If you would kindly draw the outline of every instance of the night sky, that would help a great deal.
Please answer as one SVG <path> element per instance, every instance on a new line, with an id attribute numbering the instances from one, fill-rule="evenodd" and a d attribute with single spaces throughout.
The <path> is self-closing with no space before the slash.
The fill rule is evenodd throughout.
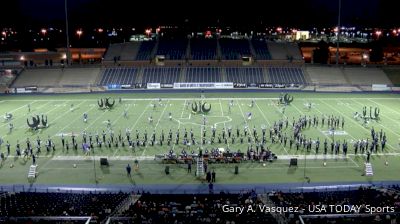
<path id="1" fill-rule="evenodd" d="M 252 1 L 234 0 L 236 2 L 225 0 L 180 1 L 174 0 L 154 1 L 144 0 L 140 1 L 136 0 L 68 0 L 69 13 L 71 25 L 77 27 L 130 25 L 135 26 L 149 26 L 173 24 L 178 25 L 185 25 L 197 28 L 216 25 L 223 26 L 262 27 L 268 25 L 293 26 L 304 28 L 334 26 L 337 22 L 338 0 L 300 0 L 296 1 L 288 0 L 270 0 Z M 32 27 L 46 25 L 62 25 L 64 21 L 64 0 L 7 0 L 2 3 L 2 13 L 0 13 L 0 26 L 13 26 Z M 397 12 L 397 8 L 387 0 L 342 0 L 342 24 L 350 26 L 387 27 L 400 27 L 400 17 Z M 132 7 L 132 2 L 138 4 Z"/>

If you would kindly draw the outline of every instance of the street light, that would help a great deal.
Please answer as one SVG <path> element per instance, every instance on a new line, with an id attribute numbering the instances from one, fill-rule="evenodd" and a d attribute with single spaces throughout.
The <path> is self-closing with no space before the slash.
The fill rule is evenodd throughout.
<path id="1" fill-rule="evenodd" d="M 43 28 L 42 30 L 41 28 L 41 33 L 45 36 L 47 32 L 47 30 Z"/>
<path id="2" fill-rule="evenodd" d="M 377 37 L 378 40 L 379 38 L 382 33 L 380 30 L 376 31 L 375 33 Z"/>
<path id="3" fill-rule="evenodd" d="M 84 32 L 80 29 L 76 31 L 77 36 L 78 34 L 79 40 L 80 38 L 83 33 Z"/>
<path id="4" fill-rule="evenodd" d="M 149 36 L 151 32 L 151 27 L 150 29 L 146 29 L 145 32 L 147 36 Z"/>

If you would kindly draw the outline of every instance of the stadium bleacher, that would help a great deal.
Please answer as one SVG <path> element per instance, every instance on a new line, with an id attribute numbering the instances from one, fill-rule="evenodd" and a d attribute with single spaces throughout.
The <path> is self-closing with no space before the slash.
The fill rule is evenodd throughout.
<path id="1" fill-rule="evenodd" d="M 186 58 L 187 40 L 181 39 L 160 39 L 156 55 L 164 55 L 166 60 L 183 60 Z"/>
<path id="2" fill-rule="evenodd" d="M 140 43 L 136 42 L 128 42 L 121 45 L 123 45 L 121 49 L 120 60 L 123 61 L 130 61 L 135 59 L 137 55 L 139 49 Z"/>
<path id="3" fill-rule="evenodd" d="M 226 82 L 253 84 L 261 83 L 284 84 L 305 84 L 307 83 L 303 69 L 299 67 L 269 67 L 265 68 L 261 67 L 210 67 L 142 67 L 121 67 L 107 68 L 102 71 L 99 86 L 105 86 L 111 84 L 117 84 L 119 85 L 141 83 L 163 83 L 172 84 L 176 82 Z M 138 76 L 141 72 L 143 76 Z M 181 73 L 183 75 L 181 81 Z M 223 75 L 224 72 L 226 76 Z"/>
<path id="4" fill-rule="evenodd" d="M 252 44 L 255 51 L 255 58 L 258 60 L 271 60 L 271 56 L 266 43 L 264 40 L 260 40 L 252 39 L 251 44 Z"/>
<path id="5" fill-rule="evenodd" d="M 142 61 L 144 61 L 152 59 L 152 52 L 156 44 L 156 42 L 154 41 L 145 41 L 141 42 L 141 43 L 135 60 Z"/>
<path id="6" fill-rule="evenodd" d="M 263 68 L 259 67 L 231 67 L 229 68 L 225 68 L 226 73 L 228 82 L 239 83 L 248 83 L 246 84 L 255 83 L 265 83 L 265 81 L 263 75 Z"/>
<path id="7" fill-rule="evenodd" d="M 219 41 L 223 61 L 224 60 L 237 60 L 241 59 L 242 56 L 250 56 L 251 54 L 249 43 L 250 42 L 246 39 L 236 39 L 221 38 Z"/>
<path id="8" fill-rule="evenodd" d="M 187 195 L 173 194 L 169 195 L 151 194 L 143 194 L 139 200 L 124 213 L 125 216 L 133 217 L 132 223 L 146 223 L 150 222 L 159 223 L 227 223 L 231 224 L 240 223 L 268 223 L 272 224 L 277 223 L 270 213 L 258 213 L 255 215 L 249 211 L 239 215 L 235 212 L 223 212 L 222 206 L 226 205 L 235 206 L 245 206 L 246 208 L 250 205 L 255 207 L 262 203 L 254 192 L 239 194 L 205 194 Z"/>
<path id="9" fill-rule="evenodd" d="M 116 85 L 114 84 L 123 85 L 131 85 L 136 83 L 136 79 L 138 70 L 137 68 L 129 67 L 118 67 L 114 68 L 107 68 L 102 71 L 102 76 L 99 85 L 103 86 L 110 85 Z"/>
<path id="10" fill-rule="evenodd" d="M 311 79 L 312 83 L 321 84 L 332 84 L 345 85 L 349 85 L 349 83 L 345 76 L 340 68 L 336 67 L 330 67 L 312 66 L 308 66 L 307 65 L 306 70 L 309 75 Z"/>
<path id="11" fill-rule="evenodd" d="M 298 60 L 302 61 L 303 59 L 299 48 L 297 44 L 295 44 L 284 42 L 278 42 L 268 41 L 267 44 L 271 57 L 272 60 L 287 60 L 291 61 L 294 60 Z"/>
<path id="12" fill-rule="evenodd" d="M 303 59 L 300 49 L 298 45 L 293 43 L 285 43 L 287 51 L 289 58 L 290 56 L 292 60 L 303 60 Z"/>
<path id="13" fill-rule="evenodd" d="M 179 67 L 148 67 L 144 68 L 143 73 L 142 83 L 157 83 L 168 84 L 172 84 L 179 81 L 179 78 L 181 70 Z"/>
<path id="14" fill-rule="evenodd" d="M 352 85 L 366 85 L 377 84 L 381 84 L 392 85 L 392 83 L 386 75 L 382 69 L 374 68 L 346 68 L 342 70 L 344 74 L 348 77 L 349 80 Z"/>
<path id="15" fill-rule="evenodd" d="M 59 69 L 30 69 L 23 72 L 22 72 L 20 76 L 18 76 L 18 77 L 13 84 L 13 87 L 25 87 L 30 86 L 47 87 L 51 87 L 58 86 L 62 77 L 63 73 L 63 70 Z"/>
<path id="16" fill-rule="evenodd" d="M 305 84 L 306 80 L 304 76 L 304 72 L 302 68 L 296 67 L 269 67 L 268 70 L 270 78 L 271 83 L 282 84 Z"/>
<path id="17" fill-rule="evenodd" d="M 217 47 L 217 43 L 216 39 L 206 39 L 194 38 L 190 40 L 191 59 L 194 60 L 215 60 L 216 58 Z"/>
<path id="18" fill-rule="evenodd" d="M 188 82 L 221 82 L 221 80 L 220 69 L 215 67 L 188 67 L 186 71 L 185 81 Z"/>
<path id="19" fill-rule="evenodd" d="M 50 216 L 88 216 L 97 217 L 96 220 L 102 220 L 109 215 L 110 215 L 117 205 L 121 203 L 130 194 L 124 193 L 48 193 L 26 192 L 20 192 L 18 193 L 8 193 L 4 194 L 0 201 L 0 217 L 9 217 Z"/>
<path id="20" fill-rule="evenodd" d="M 75 68 L 73 69 L 64 69 L 60 81 L 60 85 L 65 87 L 70 86 L 81 86 L 87 84 L 85 85 L 93 86 L 97 85 L 96 80 L 98 77 L 100 72 L 100 68 Z"/>
<path id="21" fill-rule="evenodd" d="M 115 57 L 116 58 L 120 57 L 121 52 L 122 48 L 122 44 L 118 43 L 116 44 L 110 44 L 104 56 L 104 60 L 107 61 L 113 61 Z"/>

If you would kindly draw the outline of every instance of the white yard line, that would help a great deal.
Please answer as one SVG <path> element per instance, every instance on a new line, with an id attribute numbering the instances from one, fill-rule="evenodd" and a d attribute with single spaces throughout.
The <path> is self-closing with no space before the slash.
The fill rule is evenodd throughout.
<path id="1" fill-rule="evenodd" d="M 328 98 L 320 97 L 310 97 L 304 96 L 299 98 L 299 99 L 304 98 L 312 100 L 333 100 L 344 99 L 342 100 L 349 99 L 355 99 L 353 100 L 362 99 L 368 100 L 370 99 L 374 99 L 376 100 L 381 99 L 400 100 L 400 98 L 396 97 L 378 97 L 374 98 L 368 97 L 355 97 L 337 98 L 331 97 L 333 98 L 326 97 Z M 220 98 L 205 98 L 208 100 L 229 100 L 233 99 L 238 100 L 261 99 L 268 100 L 277 100 L 280 98 L 276 97 L 251 97 L 231 98 L 222 97 Z M 34 100 L 37 101 L 81 101 L 94 100 L 94 98 L 88 98 L 86 99 L 52 99 Z M 160 99 L 158 98 L 124 98 L 125 102 L 126 100 L 143 101 L 152 101 Z M 181 97 L 183 98 L 161 98 L 163 99 L 167 99 L 171 101 L 176 100 L 186 100 L 189 98 L 185 97 Z M 12 102 L 13 101 L 33 101 L 31 100 L 26 99 L 23 99 L 19 100 L 3 100 Z M 327 95 L 331 95 L 328 92 Z M 236 94 L 238 93 L 233 93 Z"/>
<path id="2" fill-rule="evenodd" d="M 400 136 L 400 135 L 393 131 L 392 129 L 388 128 L 387 129 L 387 130 L 393 133 L 393 134 L 398 136 L 399 138 Z M 383 128 L 387 128 L 381 124 L 377 122 L 375 123 Z M 364 105 L 354 100 L 353 101 L 362 106 L 364 106 Z M 346 106 L 348 107 L 352 109 L 350 106 Z M 382 115 L 383 116 L 387 117 L 388 116 Z"/>
<path id="3" fill-rule="evenodd" d="M 222 106 L 221 99 L 219 99 L 219 103 L 221 111 L 221 115 L 224 116 L 223 110 Z"/>
<path id="4" fill-rule="evenodd" d="M 372 100 L 373 99 L 367 99 L 370 101 L 378 105 L 382 105 L 382 106 L 387 108 L 397 114 L 400 115 L 400 113 L 398 111 L 394 110 L 391 108 L 385 105 Z"/>
<path id="5" fill-rule="evenodd" d="M 350 157 L 349 156 L 350 161 L 351 161 L 358 167 L 360 166 Z"/>
<path id="6" fill-rule="evenodd" d="M 54 106 L 54 108 L 48 111 L 46 111 L 46 116 L 48 116 L 50 112 L 55 110 L 60 108 Z M 18 127 L 21 128 L 27 125 L 25 124 Z M 55 119 L 56 121 L 60 116 Z"/>
<path id="7" fill-rule="evenodd" d="M 239 108 L 241 112 L 241 114 L 246 125 L 248 128 L 248 124 L 247 121 L 245 117 L 242 109 L 239 101 L 236 99 L 236 101 L 239 106 Z"/>
<path id="8" fill-rule="evenodd" d="M 113 125 L 123 116 L 125 115 L 123 114 L 120 114 L 116 120 L 112 122 L 112 126 Z M 115 149 L 114 150 L 113 156 L 114 158 L 117 153 L 118 151 L 119 153 L 119 147 Z M 129 109 L 132 105 L 133 104 L 129 104 L 130 105 L 126 108 L 128 111 Z M 124 107 L 124 109 L 125 111 L 125 109 Z M 126 112 L 124 111 L 124 113 Z"/>
<path id="9" fill-rule="evenodd" d="M 158 120 L 154 129 L 156 130 L 159 124 L 161 119 L 162 119 L 163 114 L 164 114 L 166 109 L 169 104 L 169 100 L 168 100 L 164 107 L 164 108 Z M 146 146 L 141 155 L 141 156 L 145 156 L 144 155 L 146 151 L 147 147 Z"/>
<path id="10" fill-rule="evenodd" d="M 355 168 L 359 166 L 310 166 L 306 166 L 307 169 L 332 169 L 347 168 Z M 287 169 L 287 168 L 274 167 L 270 167 L 266 166 L 268 167 L 259 167 L 249 168 L 252 169 L 262 169 L 271 170 Z M 299 169 L 303 169 L 305 167 L 303 166 L 298 166 Z"/>
<path id="11" fill-rule="evenodd" d="M 24 118 L 23 116 L 12 116 L 15 117 L 11 120 L 14 121 L 15 121 L 19 119 Z M 25 105 L 13 110 L 13 111 L 7 113 L 10 113 L 18 110 L 22 108 L 27 106 L 29 104 L 25 104 Z M 38 108 L 42 108 L 43 107 L 50 103 L 51 102 L 48 102 L 44 104 L 39 106 Z M 0 128 L 5 126 L 9 124 L 7 123 L 2 125 L 1 124 Z M 20 113 L 16 114 L 14 115 L 20 115 L 18 114 Z M 33 104 L 35 101 L 32 103 Z"/>
<path id="12" fill-rule="evenodd" d="M 221 99 L 219 99 L 219 103 L 221 111 L 221 114 L 223 118 L 224 116 L 223 110 L 222 106 Z M 223 122 L 224 126 L 224 128 L 225 136 L 227 134 L 226 131 L 227 133 L 226 126 L 226 122 Z M 227 141 L 228 145 L 227 143 L 229 149 L 229 141 Z"/>
<path id="13" fill-rule="evenodd" d="M 25 107 L 28 107 L 26 106 L 30 103 L 26 104 L 20 107 L 8 112 L 9 113 L 14 112 L 21 109 Z M 38 101 L 36 100 L 32 102 L 32 104 Z M 4 100 L 3 102 L 5 102 Z"/>
<path id="14" fill-rule="evenodd" d="M 133 124 L 134 125 L 130 127 L 130 131 L 131 130 L 136 126 L 138 122 L 145 113 L 150 106 L 151 105 L 147 104 L 146 107 L 140 115 L 136 120 L 137 121 Z"/>
<path id="15" fill-rule="evenodd" d="M 187 102 L 187 100 L 185 100 L 184 105 L 182 109 L 182 110 L 180 118 L 184 118 L 183 117 L 184 110 Z"/>
<path id="16" fill-rule="evenodd" d="M 256 105 L 258 109 L 261 113 L 264 118 L 267 122 L 270 127 L 271 125 L 271 124 L 261 109 L 257 103 L 257 101 L 255 101 L 255 105 Z"/>
<path id="17" fill-rule="evenodd" d="M 293 106 L 300 114 L 305 115 L 300 109 L 299 110 L 297 106 L 294 106 L 296 105 L 292 103 L 292 104 L 289 105 Z M 321 129 L 318 127 L 317 126 L 317 130 L 321 132 L 319 133 L 322 133 Z M 311 150 L 314 151 L 315 155 L 316 153 L 315 148 L 314 150 L 311 146 Z M 330 136 L 327 137 L 332 141 L 332 140 Z"/>
<path id="18" fill-rule="evenodd" d="M 114 125 L 120 118 L 124 116 L 124 114 L 120 114 L 116 120 L 112 122 L 112 125 Z M 129 104 L 129 107 L 128 105 L 127 109 L 129 112 L 129 108 L 133 105 L 131 104 Z M 125 108 L 124 109 L 125 111 Z"/>
<path id="19" fill-rule="evenodd" d="M 55 132 L 57 133 L 53 135 L 53 137 L 57 136 L 58 133 L 63 130 L 68 126 L 74 122 L 72 122 L 70 123 L 62 129 L 57 132 Z M 64 116 L 65 114 L 70 112 L 70 110 L 66 110 L 68 111 L 64 113 L 55 119 L 54 121 Z M 50 159 L 46 162 L 46 163 L 41 166 L 42 167 L 44 168 L 51 160 L 52 162 L 52 158 Z M 80 105 L 85 102 L 87 101 L 82 101 L 82 102 L 77 105 Z M 94 108 L 93 106 L 90 110 L 86 111 L 87 112 Z M 76 120 L 75 118 L 74 121 Z M 58 152 L 60 152 L 59 150 Z"/>
<path id="20" fill-rule="evenodd" d="M 167 105 L 168 106 L 170 101 L 168 100 L 166 105 L 165 105 L 163 110 L 156 124 L 155 128 L 156 130 L 159 124 L 161 119 L 162 119 L 163 115 L 164 114 L 166 109 L 167 109 Z"/>
<path id="21" fill-rule="evenodd" d="M 262 115 L 267 122 L 270 127 L 271 125 L 271 124 L 268 119 L 267 119 L 265 115 L 257 103 L 256 99 L 255 101 L 255 104 L 260 112 L 261 112 Z M 285 146 L 283 146 L 283 148 L 287 155 L 289 154 Z M 284 116 L 287 118 L 285 114 Z M 275 104 L 274 106 L 276 107 Z"/>
<path id="22" fill-rule="evenodd" d="M 342 113 L 335 108 L 326 103 L 322 100 L 319 100 L 323 103 L 329 107 L 336 111 L 344 117 L 345 117 L 349 120 L 357 125 L 361 126 L 361 129 L 369 134 L 369 131 L 367 130 L 360 124 L 353 119 L 346 115 Z M 391 145 L 388 142 L 387 145 L 391 147 L 391 148 L 395 150 L 396 148 Z"/>
<path id="23" fill-rule="evenodd" d="M 79 116 L 76 118 L 66 126 L 65 126 L 53 135 L 53 137 L 55 136 L 63 130 L 71 125 L 75 120 L 80 118 L 80 116 Z M 65 115 L 65 114 L 70 113 L 70 110 L 66 110 L 68 111 L 64 113 L 55 119 L 54 121 L 57 120 Z M 82 104 L 87 101 L 82 101 L 82 102 L 77 105 L 80 105 Z M 87 111 L 84 112 L 88 112 L 94 108 L 96 107 L 91 107 L 91 109 Z"/>
<path id="24" fill-rule="evenodd" d="M 245 117 L 239 101 L 236 99 L 235 99 L 237 103 L 239 106 L 239 108 L 241 112 L 243 118 L 248 129 L 250 128 L 247 121 Z M 253 136 L 252 137 L 254 143 L 255 141 L 255 136 L 251 135 L 253 134 L 250 130 L 249 132 L 249 135 Z"/>
<path id="25" fill-rule="evenodd" d="M 185 108 L 187 101 L 185 98 L 185 103 L 183 105 L 182 109 L 181 118 L 182 118 Z M 181 125 L 181 122 L 179 120 L 175 119 L 174 120 L 178 121 L 178 126 L 177 130 L 179 130 Z M 173 151 L 175 149 L 175 145 L 173 141 L 172 142 L 172 138 L 171 140 L 173 145 L 172 148 Z"/>

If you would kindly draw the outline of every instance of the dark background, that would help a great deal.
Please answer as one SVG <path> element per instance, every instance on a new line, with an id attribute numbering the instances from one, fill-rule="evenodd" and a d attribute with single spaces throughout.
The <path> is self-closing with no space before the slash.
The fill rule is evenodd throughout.
<path id="1" fill-rule="evenodd" d="M 184 1 L 170 0 L 161 1 L 157 0 L 144 0 L 140 1 L 134 0 L 68 0 L 69 13 L 71 26 L 75 27 L 94 26 L 108 26 L 125 25 L 141 27 L 163 25 L 171 25 L 186 26 L 196 30 L 209 26 L 219 26 L 223 27 L 230 26 L 241 28 L 251 28 L 264 27 L 269 25 L 280 26 L 294 26 L 302 28 L 335 26 L 337 22 L 338 0 L 275 0 L 247 1 L 237 0 L 233 1 L 221 0 Z M 45 25 L 64 25 L 64 0 L 8 0 L 1 3 L 0 26 L 35 27 Z M 347 26 L 392 27 L 400 24 L 400 17 L 397 13 L 398 9 L 392 0 L 342 0 L 342 24 Z"/>

